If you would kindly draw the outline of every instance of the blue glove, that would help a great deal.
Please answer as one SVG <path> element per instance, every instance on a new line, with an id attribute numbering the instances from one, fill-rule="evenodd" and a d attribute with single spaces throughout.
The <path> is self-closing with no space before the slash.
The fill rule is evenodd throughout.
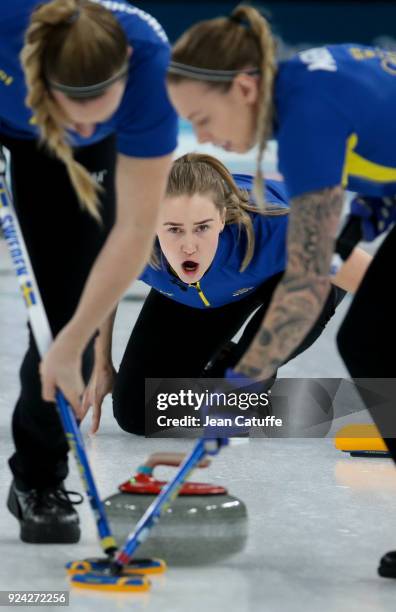
<path id="1" fill-rule="evenodd" d="M 226 396 L 230 393 L 237 394 L 242 389 L 248 388 L 249 393 L 259 393 L 263 391 L 262 385 L 250 378 L 230 368 L 226 370 L 225 378 L 229 383 L 219 388 L 215 389 L 214 394 L 224 395 Z M 234 436 L 241 436 L 248 435 L 250 428 L 241 424 L 236 425 L 229 425 L 225 426 L 217 425 L 207 425 L 204 432 L 204 437 L 217 438 L 228 438 Z M 245 411 L 238 411 L 234 404 L 227 408 L 227 403 L 216 407 L 205 405 L 203 407 L 202 415 L 206 420 L 206 417 L 226 419 L 234 420 L 237 415 L 245 415 Z"/>
<path id="2" fill-rule="evenodd" d="M 357 196 L 352 201 L 350 211 L 352 215 L 360 217 L 362 221 L 362 237 L 364 241 L 372 241 L 389 228 L 392 224 L 396 222 L 396 199 L 389 197 L 380 198 L 378 197 L 365 197 Z"/>
<path id="3" fill-rule="evenodd" d="M 227 368 L 225 372 L 225 378 L 228 380 L 240 380 L 241 382 L 242 383 L 238 386 L 245 386 L 249 384 L 253 384 L 253 380 L 247 376 L 241 373 L 236 372 L 235 370 L 231 368 Z"/>

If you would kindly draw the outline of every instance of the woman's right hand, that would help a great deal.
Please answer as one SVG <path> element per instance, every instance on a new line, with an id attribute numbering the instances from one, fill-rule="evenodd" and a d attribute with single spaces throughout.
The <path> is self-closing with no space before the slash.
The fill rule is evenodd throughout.
<path id="1" fill-rule="evenodd" d="M 84 419 L 90 407 L 92 406 L 92 422 L 90 432 L 92 434 L 96 433 L 99 428 L 101 416 L 101 409 L 103 401 L 107 394 L 112 392 L 117 373 L 111 362 L 96 365 L 92 373 L 91 378 L 85 390 L 82 402 L 82 419 Z"/>

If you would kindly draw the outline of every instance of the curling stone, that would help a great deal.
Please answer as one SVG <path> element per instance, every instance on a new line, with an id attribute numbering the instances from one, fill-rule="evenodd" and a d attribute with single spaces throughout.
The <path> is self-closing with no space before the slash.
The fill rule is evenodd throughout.
<path id="1" fill-rule="evenodd" d="M 244 502 L 229 494 L 224 487 L 211 484 L 188 481 L 181 487 L 178 497 L 163 512 L 159 521 L 139 548 L 138 557 L 159 557 L 165 559 L 168 565 L 200 565 L 216 562 L 239 552 L 244 548 L 247 538 L 247 511 Z M 183 453 L 155 453 L 139 468 L 134 476 L 119 486 L 119 492 L 104 500 L 105 507 L 116 541 L 121 546 L 138 521 L 166 483 L 155 478 L 154 471 L 158 466 L 179 466 L 184 458 Z M 198 465 L 202 468 L 207 467 L 211 461 L 205 459 Z"/>
<path id="2" fill-rule="evenodd" d="M 390 454 L 376 426 L 372 424 L 350 424 L 342 428 L 338 431 L 334 441 L 336 448 L 344 452 L 349 452 L 351 456 L 374 457 L 390 457 Z"/>

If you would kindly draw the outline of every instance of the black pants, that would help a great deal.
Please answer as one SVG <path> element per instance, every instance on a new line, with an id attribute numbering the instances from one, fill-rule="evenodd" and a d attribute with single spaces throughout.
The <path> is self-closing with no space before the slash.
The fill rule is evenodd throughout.
<path id="1" fill-rule="evenodd" d="M 383 436 L 395 462 L 396 462 L 396 361 L 395 357 L 396 335 L 396 295 L 394 289 L 394 270 L 396 258 L 396 226 L 390 232 L 376 254 L 362 282 L 338 334 L 337 340 L 340 353 L 352 378 L 357 379 L 371 379 L 367 386 L 382 398 L 386 397 L 387 401 L 382 404 L 377 402 L 372 394 L 361 393 L 362 398 Z M 356 381 L 359 390 L 359 380 Z M 393 437 L 389 437 L 391 431 Z"/>
<path id="2" fill-rule="evenodd" d="M 153 289 L 146 300 L 131 335 L 121 363 L 113 393 L 113 407 L 114 415 L 121 428 L 130 433 L 144 434 L 145 424 L 145 378 L 197 378 L 203 375 L 204 368 L 222 348 L 240 329 L 255 309 L 259 308 L 247 325 L 235 350 L 231 353 L 222 373 L 217 372 L 213 377 L 224 376 L 224 369 L 236 365 L 253 339 L 268 308 L 275 288 L 281 277 L 279 273 L 266 281 L 250 296 L 219 308 L 198 309 L 185 306 L 168 298 Z M 290 358 L 294 357 L 310 346 L 320 335 L 345 293 L 334 286 L 318 321 L 299 348 Z"/>
<path id="3" fill-rule="evenodd" d="M 10 150 L 12 187 L 15 207 L 53 334 L 57 334 L 73 315 L 92 265 L 105 240 L 114 219 L 114 197 L 115 139 L 110 137 L 99 143 L 76 150 L 75 157 L 91 172 L 99 173 L 104 170 L 102 205 L 103 227 L 99 225 L 88 213 L 82 210 L 70 182 L 64 165 L 34 141 L 14 140 L 0 136 L 0 142 Z M 59 417 L 55 405 L 42 401 L 39 374 L 39 355 L 29 329 L 29 346 L 20 370 L 21 391 L 13 414 L 12 427 L 16 451 L 8 462 L 17 481 L 27 486 L 40 488 L 57 484 L 66 477 L 68 448 Z M 92 364 L 92 346 L 84 354 L 84 377 L 88 377 Z"/>

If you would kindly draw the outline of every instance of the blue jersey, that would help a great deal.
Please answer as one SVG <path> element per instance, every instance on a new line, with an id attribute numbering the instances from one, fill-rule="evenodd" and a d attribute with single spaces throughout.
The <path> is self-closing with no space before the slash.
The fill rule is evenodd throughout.
<path id="1" fill-rule="evenodd" d="M 97 125 L 94 134 L 87 139 L 71 131 L 72 145 L 77 146 L 88 145 L 100 141 L 113 132 L 117 134 L 117 147 L 120 153 L 128 156 L 147 157 L 166 155 L 175 149 L 177 142 L 177 117 L 168 99 L 165 84 L 165 77 L 170 55 L 170 49 L 165 32 L 155 19 L 143 11 L 123 2 L 116 2 L 104 0 L 94 0 L 111 11 L 121 26 L 133 51 L 131 56 L 126 89 L 119 108 L 110 119 Z M 38 4 L 38 0 L 5 0 L 0 3 L 0 133 L 17 138 L 34 138 L 39 135 L 32 112 L 25 104 L 26 88 L 24 76 L 19 57 L 23 44 L 24 33 L 29 23 L 30 14 Z"/>
<path id="2" fill-rule="evenodd" d="M 285 180 L 289 196 L 294 197 L 304 193 L 338 185 L 366 196 L 382 196 L 396 194 L 396 54 L 364 46 L 345 44 L 304 51 L 291 59 L 280 63 L 275 88 L 276 125 L 275 136 L 278 141 L 279 169 Z"/>
<path id="3" fill-rule="evenodd" d="M 254 254 L 251 261 L 244 271 L 239 271 L 246 252 L 246 233 L 236 224 L 228 224 L 220 234 L 218 247 L 212 264 L 198 283 L 188 284 L 182 281 L 171 272 L 165 257 L 161 255 L 161 269 L 157 270 L 147 265 L 140 279 L 169 298 L 188 306 L 198 308 L 219 307 L 242 299 L 253 292 L 266 280 L 276 274 L 285 270 L 286 264 L 286 239 L 288 215 L 276 216 L 266 216 L 252 212 L 251 216 L 255 238 Z M 284 186 L 282 182 L 267 180 L 266 185 L 266 202 L 287 208 L 287 198 Z M 233 175 L 238 187 L 251 191 L 253 179 L 250 175 Z"/>

